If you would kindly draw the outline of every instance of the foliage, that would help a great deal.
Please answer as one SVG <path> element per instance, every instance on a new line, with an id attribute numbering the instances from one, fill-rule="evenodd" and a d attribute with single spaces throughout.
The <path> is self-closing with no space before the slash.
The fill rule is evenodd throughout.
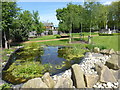
<path id="1" fill-rule="evenodd" d="M 90 49 L 88 50 L 93 50 L 95 46 L 96 47 L 100 48 L 100 50 L 108 48 L 107 47 L 102 45 L 98 45 L 88 44 L 90 45 L 86 45 L 86 48 Z"/>
<path id="2" fill-rule="evenodd" d="M 14 20 L 12 29 L 10 35 L 11 33 L 12 40 L 16 41 L 17 42 L 28 40 L 29 34 L 29 33 L 32 29 L 32 22 L 33 24 L 32 15 L 30 12 L 31 11 L 26 10 L 25 11 L 24 10 L 22 14 L 21 12 L 15 20 Z"/>
<path id="3" fill-rule="evenodd" d="M 79 58 L 84 56 L 84 53 L 87 51 L 83 49 L 82 50 L 80 46 L 75 46 L 77 47 L 66 47 L 59 50 L 58 51 L 58 56 L 64 58 L 69 61 L 72 60 Z"/>
<path id="4" fill-rule="evenodd" d="M 33 22 L 32 26 L 33 30 L 37 32 L 38 36 L 40 34 L 45 30 L 44 27 L 43 23 L 38 20 L 40 20 L 39 13 L 38 11 L 33 11 L 32 18 L 33 16 Z"/>
<path id="5" fill-rule="evenodd" d="M 48 64 L 43 64 L 45 65 L 40 64 L 40 62 L 26 62 L 24 63 L 19 63 L 19 65 L 16 65 L 16 63 L 13 63 L 7 71 L 7 72 L 11 72 L 13 76 L 17 77 L 26 78 L 31 79 L 29 78 L 41 77 L 45 72 L 49 71 L 50 67 Z"/>
<path id="6" fill-rule="evenodd" d="M 6 83 L 0 86 L 0 90 L 7 90 L 11 88 L 11 84 Z"/>
<path id="7" fill-rule="evenodd" d="M 49 30 L 48 33 L 48 35 L 53 35 L 53 31 L 51 30 Z"/>
<path id="8" fill-rule="evenodd" d="M 12 23 L 14 20 L 14 18 L 16 18 L 18 14 L 18 11 L 20 11 L 20 8 L 18 8 L 16 2 L 2 2 L 2 23 L 1 21 L 2 25 L 1 23 L 2 27 L 2 47 L 9 48 L 9 43 L 8 42 L 10 38 L 10 34 L 8 33 L 10 33 L 10 29 L 12 29 Z"/>
<path id="9" fill-rule="evenodd" d="M 120 15 L 119 9 L 120 1 L 112 2 L 112 4 L 108 5 L 104 5 L 99 3 L 101 2 L 96 2 L 92 1 L 88 2 L 89 1 L 85 1 L 83 6 L 81 5 L 77 5 L 70 3 L 68 4 L 66 8 L 58 9 L 56 11 L 57 15 L 56 13 L 57 18 L 59 21 L 59 30 L 64 31 L 62 32 L 69 30 L 71 26 L 72 27 L 72 31 L 77 30 L 78 28 L 78 32 L 87 31 L 87 32 L 90 31 L 90 32 L 95 30 L 99 30 L 105 28 L 106 28 L 110 27 L 109 28 L 113 29 L 114 27 L 118 29 L 120 28 L 119 19 L 120 21 L 119 13 Z M 72 23 L 72 26 L 69 24 Z M 107 27 L 106 26 L 107 24 L 109 26 Z M 70 11 L 70 15 L 69 13 Z"/>
<path id="10" fill-rule="evenodd" d="M 17 53 L 19 56 L 20 57 L 16 59 L 19 59 L 23 61 L 31 61 L 36 60 L 34 61 L 40 60 L 39 57 L 39 56 L 43 54 L 42 48 L 41 48 L 39 44 L 35 43 L 29 43 L 31 44 L 26 44 L 22 50 L 21 52 Z"/>
<path id="11" fill-rule="evenodd" d="M 5 49 L 3 50 L 2 51 L 2 62 L 6 62 L 9 58 L 9 57 L 5 55 L 10 54 L 15 50 L 13 49 Z"/>
<path id="12" fill-rule="evenodd" d="M 120 35 L 120 33 L 113 33 L 111 34 L 99 33 L 99 36 L 111 36 Z"/>
<path id="13" fill-rule="evenodd" d="M 57 38 L 61 38 L 61 35 L 53 35 Z"/>

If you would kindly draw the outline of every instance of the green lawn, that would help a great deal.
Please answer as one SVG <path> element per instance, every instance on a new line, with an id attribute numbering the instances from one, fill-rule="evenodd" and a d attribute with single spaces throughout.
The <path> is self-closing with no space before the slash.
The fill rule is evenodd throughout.
<path id="1" fill-rule="evenodd" d="M 113 48 L 113 49 L 118 51 L 119 50 L 120 51 L 119 47 L 118 49 L 119 45 L 117 44 L 120 44 L 120 42 L 118 42 L 119 40 L 117 39 L 120 39 L 120 36 L 95 36 L 97 37 L 93 37 L 93 43 L 95 43 L 97 45 L 102 45 L 107 47 L 108 49 Z"/>
<path id="2" fill-rule="evenodd" d="M 41 36 L 37 38 L 32 39 L 29 41 L 33 41 L 44 40 L 55 39 L 57 38 L 53 35 L 50 35 L 46 36 Z"/>
<path id="3" fill-rule="evenodd" d="M 47 35 L 49 36 L 42 36 L 29 40 L 32 41 L 44 40 L 55 39 L 56 39 L 56 36 L 52 35 Z M 72 36 L 75 37 L 80 37 L 80 33 L 72 33 Z M 90 34 L 87 32 L 83 32 L 84 36 L 88 36 Z M 96 33 L 91 33 L 91 35 L 99 35 Z M 68 35 L 69 35 L 69 34 L 68 33 Z"/>
<path id="4" fill-rule="evenodd" d="M 80 37 L 80 33 L 72 33 L 72 36 L 75 37 Z M 83 36 L 88 36 L 91 34 L 89 32 L 85 32 L 81 33 L 85 35 Z M 92 36 L 93 35 L 98 35 L 98 33 L 91 33 Z M 69 34 L 68 33 L 68 35 L 69 35 Z"/>
<path id="5" fill-rule="evenodd" d="M 120 49 L 117 47 L 119 46 L 118 43 L 119 43 L 118 40 L 118 36 L 96 36 L 92 38 L 92 42 L 96 45 L 99 45 L 104 46 L 108 49 L 111 49 L 112 48 L 117 51 L 119 50 L 120 51 Z M 51 41 L 43 42 L 39 42 L 40 45 L 67 45 L 71 46 L 74 45 L 78 45 L 76 44 L 68 44 L 68 39 L 63 40 Z M 80 38 L 76 39 L 73 40 L 77 41 L 80 40 L 78 39 Z M 87 40 L 87 38 L 84 39 Z"/>

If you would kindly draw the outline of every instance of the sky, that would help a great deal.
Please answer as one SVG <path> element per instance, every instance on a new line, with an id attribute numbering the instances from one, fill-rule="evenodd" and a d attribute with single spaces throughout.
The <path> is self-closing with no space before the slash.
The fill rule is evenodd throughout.
<path id="1" fill-rule="evenodd" d="M 67 4 L 72 1 L 73 4 L 83 4 L 83 1 L 85 0 L 23 0 L 25 1 L 21 0 L 18 0 L 17 4 L 19 5 L 17 6 L 24 10 L 30 10 L 28 11 L 33 12 L 33 10 L 36 11 L 38 11 L 40 16 L 40 21 L 43 22 L 52 22 L 54 25 L 55 26 L 57 27 L 59 23 L 59 22 L 56 17 L 56 9 L 66 7 Z M 105 5 L 107 4 L 111 4 L 112 1 L 117 1 L 115 0 L 98 0 L 101 2 Z"/>

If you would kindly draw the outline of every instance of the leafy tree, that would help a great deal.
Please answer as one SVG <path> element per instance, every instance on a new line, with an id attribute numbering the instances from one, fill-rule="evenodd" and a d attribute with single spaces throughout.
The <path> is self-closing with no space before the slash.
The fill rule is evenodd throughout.
<path id="1" fill-rule="evenodd" d="M 28 40 L 30 30 L 31 32 L 32 30 L 32 22 L 33 24 L 32 13 L 31 15 L 30 11 L 26 10 L 24 11 L 20 13 L 19 13 L 18 17 L 14 20 L 12 29 L 14 30 L 11 30 L 11 36 L 13 40 L 19 42 L 19 41 L 23 41 Z"/>
<path id="2" fill-rule="evenodd" d="M 16 19 L 18 12 L 19 10 L 20 12 L 20 8 L 18 8 L 16 2 L 2 2 L 2 47 L 9 48 L 9 40 L 10 38 L 9 34 L 10 36 L 9 31 L 10 31 L 12 27 L 12 23 L 14 20 L 15 17 Z"/>
<path id="3" fill-rule="evenodd" d="M 36 31 L 38 35 L 42 33 L 44 30 L 44 26 L 42 22 L 40 22 L 40 19 L 38 11 L 33 11 L 32 18 L 33 16 L 33 25 L 32 26 L 34 31 Z"/>

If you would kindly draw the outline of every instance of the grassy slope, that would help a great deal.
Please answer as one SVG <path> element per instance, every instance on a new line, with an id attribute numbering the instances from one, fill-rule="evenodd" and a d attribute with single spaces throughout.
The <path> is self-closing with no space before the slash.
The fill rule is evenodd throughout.
<path id="1" fill-rule="evenodd" d="M 119 44 L 118 40 L 119 42 L 118 37 L 119 36 L 95 36 L 97 37 L 93 37 L 93 43 L 97 44 L 98 45 L 103 45 L 110 49 L 110 48 L 114 48 L 113 49 L 118 51 L 119 50 L 120 52 L 120 49 L 117 47 L 119 47 L 118 42 Z"/>

